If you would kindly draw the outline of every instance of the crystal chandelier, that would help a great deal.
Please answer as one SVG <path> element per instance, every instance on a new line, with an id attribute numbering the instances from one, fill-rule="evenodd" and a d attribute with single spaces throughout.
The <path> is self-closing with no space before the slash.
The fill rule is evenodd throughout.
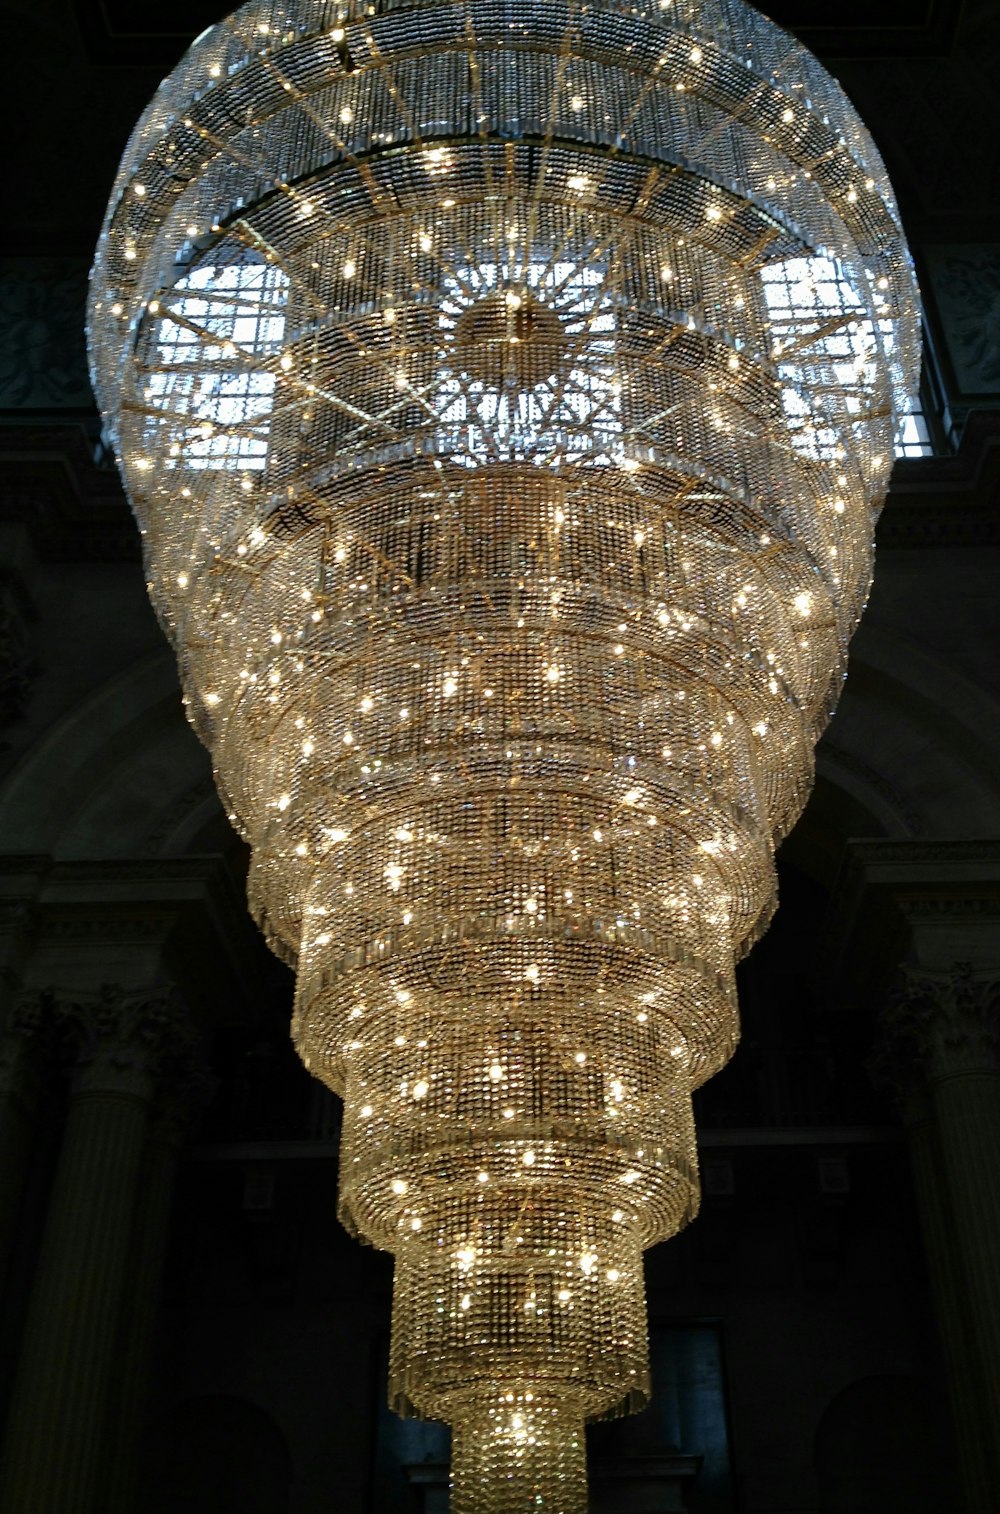
<path id="1" fill-rule="evenodd" d="M 727 1061 L 738 1035 L 733 963 L 765 927 L 774 903 L 773 847 L 799 814 L 870 577 L 873 526 L 918 360 L 916 290 L 885 170 L 852 106 L 811 55 L 740 1 L 376 0 L 374 4 L 254 0 L 198 39 L 139 121 L 117 178 L 93 273 L 90 330 L 96 387 L 144 539 L 150 592 L 178 654 L 189 717 L 211 751 L 231 819 L 252 846 L 251 905 L 271 944 L 298 968 L 294 1039 L 308 1067 L 345 1098 L 339 1213 L 350 1231 L 396 1257 L 390 1399 L 396 1410 L 453 1425 L 453 1514 L 579 1514 L 586 1506 L 584 1421 L 641 1408 L 649 1391 L 641 1252 L 690 1221 L 699 1203 L 691 1092 Z"/>

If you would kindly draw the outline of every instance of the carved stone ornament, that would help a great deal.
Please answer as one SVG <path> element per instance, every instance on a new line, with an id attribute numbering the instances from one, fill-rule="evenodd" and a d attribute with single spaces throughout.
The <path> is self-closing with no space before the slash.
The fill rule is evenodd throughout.
<path id="1" fill-rule="evenodd" d="M 81 258 L 4 258 L 0 264 L 0 351 L 0 401 L 5 409 L 87 408 L 91 404 L 82 332 L 87 280 L 86 262 Z"/>
<path id="2" fill-rule="evenodd" d="M 33 611 L 21 586 L 5 573 L 0 578 L 0 726 L 5 728 L 25 715 L 37 669 L 30 642 L 29 621 L 33 616 Z M 0 751 L 8 749 L 9 742 L 0 739 Z"/>
<path id="3" fill-rule="evenodd" d="M 76 1091 L 120 1093 L 149 1098 L 161 1076 L 168 1075 L 179 1057 L 193 1045 L 194 1037 L 186 1013 L 177 995 L 169 989 L 156 987 L 138 991 L 107 982 L 92 996 L 61 1000 L 58 1014 L 71 1045 Z"/>
<path id="4" fill-rule="evenodd" d="M 1000 1024 L 998 1018 L 1000 983 L 994 977 L 976 978 L 969 962 L 956 962 L 947 974 L 920 974 L 904 968 L 904 982 L 890 997 L 883 1011 L 881 1037 L 868 1066 L 874 1080 L 892 1084 L 898 1090 L 962 1074 L 1000 1071 Z"/>
<path id="5" fill-rule="evenodd" d="M 24 991 L 15 998 L 0 1028 L 0 1097 L 26 1094 L 34 1086 L 33 1065 L 40 1051 L 50 1045 L 55 1031 L 57 1018 L 55 1000 L 49 991 Z"/>
<path id="6" fill-rule="evenodd" d="M 207 1071 L 204 1047 L 191 1040 L 180 1048 L 175 1055 L 165 1057 L 156 1106 L 152 1113 L 150 1128 L 151 1138 L 174 1150 L 179 1149 L 196 1131 L 203 1112 L 211 1103 L 218 1089 L 218 1080 Z"/>

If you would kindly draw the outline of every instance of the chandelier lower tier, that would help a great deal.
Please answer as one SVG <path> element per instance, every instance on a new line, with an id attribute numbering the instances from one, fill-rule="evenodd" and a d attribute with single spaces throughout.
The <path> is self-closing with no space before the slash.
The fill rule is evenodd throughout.
<path id="1" fill-rule="evenodd" d="M 298 968 L 294 1037 L 307 1066 L 345 1099 L 339 1212 L 349 1230 L 397 1258 L 389 1396 L 399 1413 L 442 1418 L 454 1427 L 452 1514 L 579 1514 L 586 1506 L 584 1421 L 641 1408 L 649 1392 L 641 1252 L 691 1220 L 699 1203 L 691 1092 L 729 1059 L 738 1035 L 733 963 L 765 926 L 774 903 L 773 845 L 798 816 L 870 577 L 873 525 L 892 463 L 894 430 L 916 381 L 918 302 L 884 167 L 841 89 L 796 42 L 737 0 L 630 3 L 254 0 L 198 39 L 139 121 L 116 182 L 93 274 L 90 330 L 96 386 L 143 535 L 150 592 L 178 654 L 189 717 L 210 749 L 232 819 L 252 846 L 251 904 L 270 942 Z"/>

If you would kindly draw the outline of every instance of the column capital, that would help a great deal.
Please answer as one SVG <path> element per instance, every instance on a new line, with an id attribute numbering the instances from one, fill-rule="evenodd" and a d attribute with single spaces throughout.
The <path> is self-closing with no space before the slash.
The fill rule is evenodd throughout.
<path id="1" fill-rule="evenodd" d="M 187 1011 L 176 991 L 161 984 L 138 990 L 106 982 L 92 996 L 57 996 L 60 1026 L 71 1049 L 75 1091 L 86 1093 L 119 1093 L 149 1100 L 162 1076 L 195 1044 L 195 1036 Z"/>
<path id="2" fill-rule="evenodd" d="M 1000 1026 L 997 1013 L 1000 985 L 997 974 L 976 975 L 970 962 L 954 962 L 948 972 L 925 973 L 905 967 L 900 985 L 888 996 L 881 1017 L 881 1036 L 872 1059 L 875 1074 L 890 1068 L 882 1080 L 899 1086 L 928 1085 L 959 1074 L 1000 1071 Z"/>
<path id="3" fill-rule="evenodd" d="M 178 1150 L 191 1135 L 203 1110 L 210 1104 L 219 1082 L 207 1069 L 203 1049 L 192 1040 L 182 1048 L 176 1056 L 165 1058 L 165 1071 L 169 1071 L 169 1081 L 162 1079 L 155 1105 L 151 1112 L 150 1138 L 174 1151 Z"/>
<path id="4" fill-rule="evenodd" d="M 51 1045 L 55 1035 L 57 1019 L 55 1001 L 46 991 L 26 990 L 17 995 L 0 1021 L 0 1097 L 25 1093 L 25 1082 L 31 1059 Z"/>

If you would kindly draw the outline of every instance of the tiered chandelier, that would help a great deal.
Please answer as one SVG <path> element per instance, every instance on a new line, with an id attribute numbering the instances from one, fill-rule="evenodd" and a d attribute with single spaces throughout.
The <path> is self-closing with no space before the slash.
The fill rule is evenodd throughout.
<path id="1" fill-rule="evenodd" d="M 699 1205 L 691 1091 L 727 1061 L 738 1037 L 733 963 L 765 926 L 774 903 L 773 845 L 799 814 L 869 581 L 873 527 L 917 365 L 915 285 L 884 168 L 851 105 L 814 57 L 739 0 L 286 0 L 252 0 L 193 45 L 138 124 L 117 179 L 93 275 L 91 334 L 96 386 L 144 539 L 150 592 L 178 653 L 189 716 L 211 752 L 232 819 L 252 846 L 251 904 L 270 942 L 299 969 L 293 1035 L 308 1067 L 345 1098 L 339 1212 L 350 1231 L 396 1256 L 390 1399 L 396 1410 L 452 1423 L 454 1514 L 577 1514 L 587 1506 L 583 1422 L 642 1407 L 649 1390 L 641 1251 L 684 1226 Z"/>

